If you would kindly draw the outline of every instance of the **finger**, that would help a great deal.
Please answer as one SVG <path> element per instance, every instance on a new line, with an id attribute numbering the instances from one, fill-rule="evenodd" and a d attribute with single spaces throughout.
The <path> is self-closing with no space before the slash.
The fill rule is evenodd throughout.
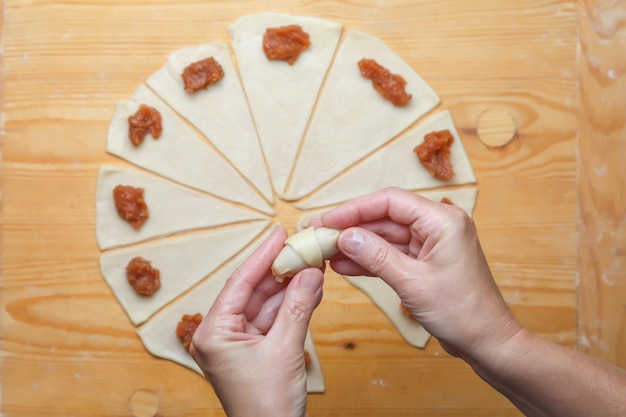
<path id="1" fill-rule="evenodd" d="M 337 273 L 341 275 L 348 276 L 369 276 L 370 272 L 366 270 L 352 260 L 344 256 L 344 257 L 337 259 L 332 259 L 330 262 L 330 268 Z"/>
<path id="2" fill-rule="evenodd" d="M 263 278 L 254 289 L 249 299 L 244 311 L 245 316 L 250 320 L 255 317 L 267 301 L 270 298 L 285 288 L 286 282 L 280 283 L 275 279 L 273 275 L 269 274 L 264 279 Z"/>
<path id="3" fill-rule="evenodd" d="M 283 290 L 266 299 L 266 300 L 257 312 L 255 316 L 248 316 L 251 325 L 255 327 L 262 334 L 266 334 L 276 319 L 277 313 L 283 301 L 285 292 L 286 286 L 283 286 Z"/>
<path id="4" fill-rule="evenodd" d="M 340 252 L 330 260 L 330 268 L 339 274 L 350 276 L 359 276 L 361 275 L 372 276 L 371 272 L 367 270 L 348 257 L 344 253 Z M 402 253 L 412 256 L 414 255 L 409 252 L 411 246 L 404 244 L 403 245 L 397 244 L 391 244 L 395 249 Z"/>
<path id="5" fill-rule="evenodd" d="M 354 227 L 344 230 L 341 234 L 338 241 L 338 246 L 340 250 L 348 258 L 365 270 L 369 276 L 378 276 L 386 282 L 399 294 L 402 287 L 402 283 L 415 274 L 415 272 L 419 264 L 415 259 L 410 257 L 379 236 L 365 229 Z"/>
<path id="6" fill-rule="evenodd" d="M 411 234 L 406 224 L 400 224 L 386 217 L 384 218 L 376 219 L 371 221 L 358 224 L 361 227 L 366 228 L 381 236 L 386 240 L 392 242 L 404 243 L 409 241 L 411 238 Z M 321 218 L 314 218 L 308 221 L 308 226 L 319 227 L 324 227 Z"/>
<path id="7" fill-rule="evenodd" d="M 287 287 L 285 293 L 283 301 L 279 309 L 274 323 L 267 336 L 275 340 L 280 340 L 282 345 L 287 346 L 303 346 L 310 320 L 314 310 L 319 304 L 321 300 L 323 291 L 323 274 L 319 269 L 313 268 L 307 268 L 296 274 Z"/>
<path id="8" fill-rule="evenodd" d="M 323 226 L 320 218 L 313 218 L 308 221 L 307 226 L 312 227 L 318 228 Z"/>
<path id="9" fill-rule="evenodd" d="M 387 242 L 391 245 L 399 251 L 399 252 L 413 256 L 411 251 L 413 243 L 412 241 L 408 243 L 397 243 Z M 332 257 L 330 261 L 350 260 L 343 252 L 339 251 L 337 254 Z"/>
<path id="10" fill-rule="evenodd" d="M 286 236 L 286 232 L 284 228 L 277 228 L 242 265 L 240 265 L 227 281 L 217 298 L 209 314 L 218 316 L 226 314 L 242 314 L 249 302 L 255 289 L 260 281 L 271 276 L 270 268 L 273 261 L 283 247 Z"/>
<path id="11" fill-rule="evenodd" d="M 387 241 L 391 243 L 402 244 L 406 245 L 412 238 L 410 230 L 407 225 L 400 224 L 388 218 L 384 218 L 360 224 L 357 226 L 367 229 L 380 236 Z"/>
<path id="12" fill-rule="evenodd" d="M 428 214 L 437 209 L 441 210 L 440 205 L 414 193 L 408 192 L 395 187 L 391 187 L 350 201 L 322 215 L 321 219 L 323 224 L 327 227 L 342 229 L 387 217 L 398 223 L 406 225 L 411 224 L 424 215 Z"/>

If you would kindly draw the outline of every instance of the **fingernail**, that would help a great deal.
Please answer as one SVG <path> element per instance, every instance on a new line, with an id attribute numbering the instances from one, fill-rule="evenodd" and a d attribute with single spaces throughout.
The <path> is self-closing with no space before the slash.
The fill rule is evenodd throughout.
<path id="1" fill-rule="evenodd" d="M 323 283 L 323 275 L 319 271 L 311 270 L 302 270 L 300 278 L 300 282 L 301 288 L 308 290 L 314 293 L 318 292 L 321 287 Z"/>
<path id="2" fill-rule="evenodd" d="M 349 255 L 351 254 L 353 255 L 359 252 L 365 241 L 366 237 L 360 230 L 356 229 L 350 229 L 342 233 L 341 238 L 341 248 L 343 252 Z"/>

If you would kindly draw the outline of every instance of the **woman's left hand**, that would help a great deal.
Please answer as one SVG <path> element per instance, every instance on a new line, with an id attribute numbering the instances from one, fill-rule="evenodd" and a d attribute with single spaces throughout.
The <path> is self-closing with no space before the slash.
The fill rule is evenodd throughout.
<path id="1" fill-rule="evenodd" d="M 269 268 L 280 251 L 287 236 L 284 229 L 279 228 L 233 273 L 193 336 L 190 352 L 212 385 L 228 417 L 253 416 L 290 416 L 305 416 L 307 397 L 304 357 L 304 343 L 310 319 L 314 310 L 322 299 L 323 273 L 319 269 L 309 268 L 300 272 L 289 281 L 277 283 Z"/>

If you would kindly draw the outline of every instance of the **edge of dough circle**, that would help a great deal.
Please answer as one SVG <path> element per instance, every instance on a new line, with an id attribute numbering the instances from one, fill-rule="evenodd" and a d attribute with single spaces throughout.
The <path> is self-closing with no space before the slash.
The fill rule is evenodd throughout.
<path id="1" fill-rule="evenodd" d="M 106 151 L 119 158 L 119 163 L 100 166 L 96 190 L 96 230 L 102 275 L 133 324 L 147 350 L 155 356 L 168 359 L 202 374 L 175 334 L 177 323 L 184 314 L 206 313 L 228 277 L 271 231 L 274 194 L 305 212 L 297 227 L 336 204 L 390 186 L 411 190 L 438 202 L 445 197 L 472 215 L 477 195 L 476 177 L 448 110 L 435 110 L 441 100 L 415 70 L 381 40 L 358 30 L 344 30 L 341 24 L 320 18 L 267 12 L 240 17 L 228 29 L 236 66 L 226 43 L 213 42 L 173 51 L 163 67 L 150 76 L 129 98 L 118 103 L 107 134 Z M 412 346 L 423 348 L 430 337 L 418 323 L 403 313 L 398 296 L 380 279 L 344 278 L 366 294 Z M 267 28 L 299 24 L 310 37 L 311 46 L 300 55 L 294 64 L 267 60 L 262 48 L 262 37 Z M 418 161 L 413 150 L 430 132 L 448 129 L 454 138 L 449 157 L 456 175 L 446 182 L 433 177 Z M 359 72 L 357 62 L 369 57 L 407 81 L 405 88 L 412 98 L 406 106 L 397 107 L 385 100 Z M 119 184 L 143 188 L 150 218 L 137 230 L 118 216 L 112 196 L 112 189 Z M 180 75 L 189 64 L 213 56 L 223 68 L 224 77 L 215 84 L 191 94 L 186 92 Z M 134 147 L 128 138 L 128 119 L 143 103 L 160 111 L 163 130 L 157 141 L 147 134 L 140 146 Z M 147 258 L 160 273 L 161 288 L 150 297 L 134 293 L 126 278 L 126 266 L 133 257 Z M 307 368 L 308 392 L 324 392 L 322 369 L 310 332 L 305 345 L 312 362 Z"/>

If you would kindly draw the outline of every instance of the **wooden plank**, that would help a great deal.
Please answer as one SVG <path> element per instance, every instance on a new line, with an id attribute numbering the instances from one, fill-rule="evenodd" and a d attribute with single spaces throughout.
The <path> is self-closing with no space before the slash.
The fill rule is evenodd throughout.
<path id="1" fill-rule="evenodd" d="M 371 33 L 383 39 L 425 77 L 442 98 L 442 108 L 450 108 L 478 177 L 480 191 L 475 217 L 485 250 L 499 284 L 517 317 L 530 329 L 569 348 L 576 345 L 576 308 L 578 196 L 577 182 L 578 74 L 578 4 L 574 1 L 456 0 L 402 2 L 331 1 L 327 2 L 170 0 L 166 1 L 12 0 L 5 1 L 4 53 L 6 134 L 3 149 L 2 291 L 0 295 L 2 414 L 11 417 L 39 415 L 129 416 L 133 399 L 141 398 L 149 409 L 155 400 L 159 416 L 223 416 L 223 411 L 208 384 L 201 377 L 175 364 L 153 358 L 145 351 L 133 327 L 99 274 L 94 229 L 94 197 L 96 173 L 100 163 L 120 162 L 104 152 L 106 130 L 117 100 L 128 97 L 135 87 L 164 64 L 167 55 L 176 48 L 213 40 L 228 41 L 226 28 L 239 14 L 270 10 L 322 16 Z M 446 415 L 517 416 L 520 412 L 473 374 L 469 366 L 445 354 L 434 339 L 423 351 L 409 347 L 368 299 L 341 278 L 329 272 L 325 285 L 325 297 L 311 324 L 326 378 L 327 394 L 310 396 L 310 416 L 419 416 Z M 500 106 L 516 121 L 515 139 L 503 149 L 483 146 L 476 133 L 477 120 L 485 108 Z M 285 203 L 277 204 L 278 220 L 292 228 L 300 212 Z"/>
<path id="2" fill-rule="evenodd" d="M 581 14 L 580 95 L 579 186 L 581 219 L 579 240 L 580 262 L 579 314 L 579 349 L 620 367 L 626 369 L 626 249 L 626 121 L 626 3 L 595 0 L 580 1 Z"/>

